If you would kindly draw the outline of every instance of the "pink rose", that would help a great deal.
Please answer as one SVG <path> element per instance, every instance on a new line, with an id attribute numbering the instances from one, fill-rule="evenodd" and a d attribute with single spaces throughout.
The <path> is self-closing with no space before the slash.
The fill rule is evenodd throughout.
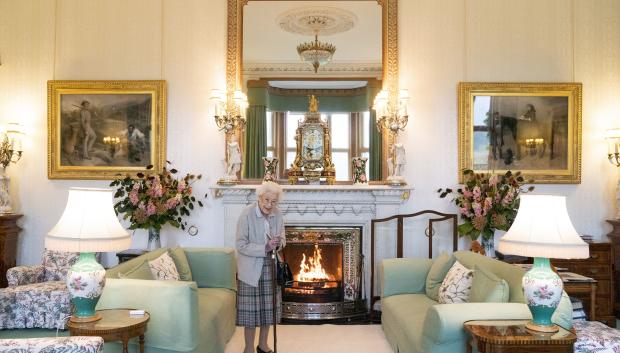
<path id="1" fill-rule="evenodd" d="M 183 192 L 186 187 L 186 184 L 184 180 L 181 180 L 178 184 L 177 188 L 177 192 Z"/>
<path id="2" fill-rule="evenodd" d="M 157 213 L 157 208 L 152 202 L 148 202 L 147 206 L 146 207 L 146 215 L 147 217 L 153 215 Z"/>
<path id="3" fill-rule="evenodd" d="M 138 194 L 136 190 L 129 192 L 129 199 L 131 204 L 135 206 L 136 205 L 138 204 L 139 200 Z"/>
<path id="4" fill-rule="evenodd" d="M 476 186 L 475 188 L 474 186 L 473 193 L 474 198 L 476 201 L 480 201 L 481 194 L 481 190 L 480 187 Z"/>

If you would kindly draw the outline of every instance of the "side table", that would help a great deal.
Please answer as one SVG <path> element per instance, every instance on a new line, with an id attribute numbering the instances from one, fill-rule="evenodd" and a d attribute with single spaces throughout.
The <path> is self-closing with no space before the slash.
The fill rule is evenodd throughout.
<path id="1" fill-rule="evenodd" d="M 106 310 L 98 310 L 97 312 L 101 317 L 99 321 L 84 323 L 68 322 L 67 326 L 72 336 L 99 336 L 103 338 L 105 342 L 112 341 L 121 341 L 123 346 L 123 353 L 128 353 L 128 342 L 131 337 L 139 337 L 139 352 L 144 353 L 144 336 L 150 316 L 147 311 L 143 316 L 129 316 L 130 309 L 108 309 Z"/>
<path id="2" fill-rule="evenodd" d="M 585 306 L 584 309 L 589 311 L 588 316 L 589 321 L 596 321 L 596 305 L 597 285 L 597 281 L 591 278 L 572 273 L 573 272 L 558 272 L 563 281 L 564 290 L 571 296 L 576 297 L 582 300 Z"/>
<path id="3" fill-rule="evenodd" d="M 119 264 L 132 259 L 141 255 L 148 252 L 147 250 L 141 249 L 129 249 L 115 253 L 118 258 Z"/>
<path id="4" fill-rule="evenodd" d="M 464 329 L 471 335 L 472 339 L 467 345 L 467 352 L 471 353 L 473 345 L 481 353 L 513 353 L 534 352 L 557 353 L 573 353 L 573 345 L 577 338 L 574 333 L 561 327 L 557 333 L 549 334 L 538 333 L 525 328 L 525 325 L 529 320 L 476 320 L 464 322 Z"/>

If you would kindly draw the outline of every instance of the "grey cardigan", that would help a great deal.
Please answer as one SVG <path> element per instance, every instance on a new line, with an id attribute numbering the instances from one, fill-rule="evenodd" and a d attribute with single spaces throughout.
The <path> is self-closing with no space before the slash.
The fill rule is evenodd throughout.
<path id="1" fill-rule="evenodd" d="M 265 250 L 266 239 L 265 234 L 264 217 L 257 215 L 257 209 L 258 205 L 255 203 L 248 206 L 242 211 L 237 224 L 236 238 L 237 260 L 238 279 L 251 286 L 257 287 L 266 255 Z M 275 235 L 281 235 L 284 242 L 284 225 L 282 213 L 276 207 L 268 217 L 271 233 Z"/>

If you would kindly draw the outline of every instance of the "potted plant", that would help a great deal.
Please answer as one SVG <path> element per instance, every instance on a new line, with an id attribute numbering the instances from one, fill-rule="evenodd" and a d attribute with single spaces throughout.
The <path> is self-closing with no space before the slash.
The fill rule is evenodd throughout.
<path id="1" fill-rule="evenodd" d="M 524 187 L 525 181 L 520 172 L 514 172 L 508 171 L 503 174 L 476 173 L 472 170 L 467 169 L 463 171 L 464 186 L 455 191 L 449 188 L 436 190 L 442 199 L 451 194 L 455 194 L 453 201 L 459 208 L 460 217 L 465 222 L 458 226 L 457 231 L 460 236 L 468 236 L 475 242 L 480 237 L 484 252 L 489 256 L 493 256 L 495 230 L 507 231 L 515 219 L 519 205 L 519 194 L 534 191 L 534 186 Z M 471 246 L 477 247 L 475 243 Z"/>
<path id="2" fill-rule="evenodd" d="M 203 207 L 202 203 L 193 196 L 192 184 L 197 180 L 201 179 L 201 175 L 187 174 L 183 177 L 176 179 L 177 169 L 164 167 L 160 174 L 151 174 L 137 173 L 135 178 L 128 175 L 121 179 L 114 180 L 109 186 L 116 187 L 115 197 L 118 201 L 114 204 L 115 214 L 122 214 L 124 219 L 131 223 L 128 229 L 148 229 L 149 235 L 147 249 L 151 250 L 160 247 L 160 230 L 166 224 L 185 230 L 187 222 L 183 220 L 183 216 L 189 216 L 196 203 L 199 207 Z M 154 166 L 150 165 L 145 168 L 150 171 Z"/>

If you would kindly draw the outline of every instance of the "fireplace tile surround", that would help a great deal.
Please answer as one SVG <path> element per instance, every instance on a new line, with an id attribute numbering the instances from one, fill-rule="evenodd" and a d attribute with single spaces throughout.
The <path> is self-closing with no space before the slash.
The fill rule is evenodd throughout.
<path id="1" fill-rule="evenodd" d="M 370 220 L 377 218 L 382 218 L 401 213 L 401 206 L 407 201 L 413 188 L 409 187 L 394 187 L 383 185 L 368 185 L 364 186 L 350 185 L 282 185 L 284 193 L 283 200 L 278 206 L 283 214 L 286 227 L 359 227 L 362 231 L 362 248 L 364 275 L 364 290 L 365 298 L 369 298 L 370 282 Z M 220 244 L 227 247 L 235 247 L 235 237 L 237 220 L 240 213 L 247 205 L 256 201 L 255 185 L 218 186 L 211 187 L 212 194 L 216 199 L 221 201 L 223 207 L 219 208 L 216 212 L 220 212 L 219 219 L 223 219 L 223 225 L 216 234 L 221 234 Z M 376 244 L 376 250 L 380 257 L 383 250 L 383 244 Z"/>

